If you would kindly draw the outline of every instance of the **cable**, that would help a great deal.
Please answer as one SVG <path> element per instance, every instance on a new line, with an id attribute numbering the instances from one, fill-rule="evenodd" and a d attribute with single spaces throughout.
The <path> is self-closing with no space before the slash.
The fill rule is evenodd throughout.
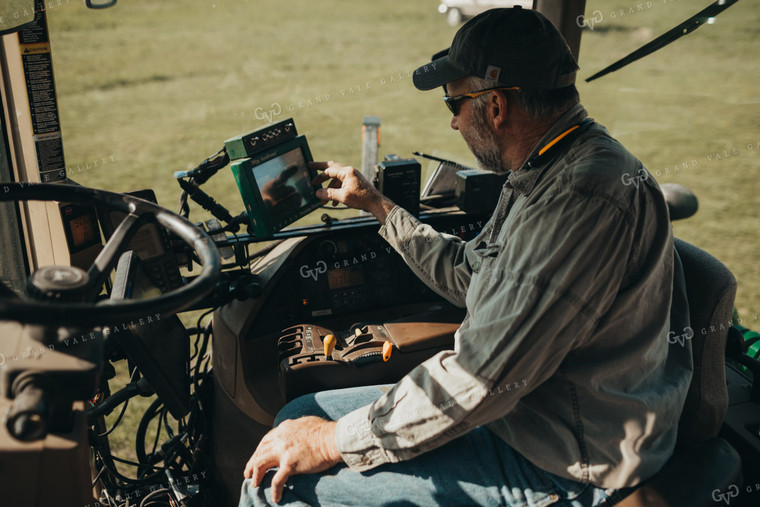
<path id="1" fill-rule="evenodd" d="M 213 308 L 205 312 L 197 319 L 196 328 L 195 327 L 197 336 L 194 345 L 195 351 L 191 357 L 190 356 L 190 361 L 197 357 L 198 351 L 197 344 L 201 337 L 201 335 L 204 331 L 202 325 L 202 320 L 207 316 L 214 312 Z"/>
<path id="2" fill-rule="evenodd" d="M 195 372 L 193 378 L 194 393 L 200 393 L 200 375 L 201 371 L 200 368 L 205 356 L 211 333 L 211 323 L 209 323 L 204 330 L 203 335 L 203 340 L 196 359 L 194 367 Z"/>
<path id="3" fill-rule="evenodd" d="M 98 480 L 102 474 L 106 469 L 105 467 L 101 467 L 100 470 L 95 477 L 92 482 L 91 486 L 94 487 Z"/>
<path id="4" fill-rule="evenodd" d="M 115 461 L 132 466 L 137 467 L 143 467 L 146 465 L 129 460 L 115 456 L 111 455 L 111 458 Z M 154 465 L 148 465 L 155 470 L 155 473 L 161 473 L 168 469 L 165 467 L 158 467 Z"/>
<path id="5" fill-rule="evenodd" d="M 129 404 L 129 398 L 123 404 L 122 410 L 111 428 L 107 431 L 96 436 L 100 437 L 105 437 L 114 431 L 121 421 L 124 415 Z"/>
<path id="6" fill-rule="evenodd" d="M 200 188 L 192 179 L 186 180 L 179 178 L 177 181 L 183 191 L 183 195 L 186 195 L 219 220 L 224 222 L 230 224 L 234 219 L 228 210 Z"/>
<path id="7" fill-rule="evenodd" d="M 106 453 L 100 448 L 103 447 L 102 441 L 99 439 L 92 444 L 96 459 L 107 471 L 108 475 L 100 478 L 104 485 L 104 490 L 116 491 L 120 490 L 133 491 L 153 482 L 167 469 L 164 467 L 157 467 L 151 464 L 138 463 L 112 455 L 106 445 Z M 114 461 L 122 463 L 140 468 L 148 468 L 154 471 L 149 475 L 144 475 L 138 479 L 127 477 L 120 473 L 116 467 Z M 170 463 L 171 459 L 167 459 L 164 463 Z M 173 453 L 168 456 L 173 458 Z"/>
<path id="8" fill-rule="evenodd" d="M 272 251 L 285 240 L 275 240 L 270 243 L 265 247 L 255 252 L 248 257 L 248 262 L 256 259 L 262 256 L 266 255 Z"/>
<path id="9" fill-rule="evenodd" d="M 193 386 L 190 409 L 186 417 L 170 421 L 168 411 L 161 400 L 156 397 L 142 416 L 137 429 L 135 448 L 138 460 L 134 461 L 113 455 L 108 444 L 108 437 L 123 419 L 126 409 L 126 401 L 113 427 L 106 431 L 103 417 L 98 418 L 90 435 L 97 474 L 93 480 L 93 484 L 101 483 L 103 490 L 101 495 L 104 505 L 119 507 L 136 506 L 133 493 L 148 487 L 160 486 L 164 492 L 155 494 L 139 503 L 145 507 L 160 505 L 179 505 L 166 485 L 163 475 L 168 471 L 179 476 L 188 476 L 204 469 L 205 448 L 209 440 L 207 436 L 206 408 L 201 395 L 207 391 L 205 382 L 211 377 L 211 361 L 207 353 L 212 333 L 212 320 L 205 321 L 214 309 L 205 312 L 198 319 L 195 331 L 195 363 L 192 368 L 190 381 Z M 151 453 L 146 450 L 146 434 L 154 419 L 157 425 Z M 117 463 L 137 468 L 136 478 L 128 477 L 121 473 L 117 467 Z M 127 500 L 114 501 L 118 495 L 127 495 Z M 134 379 L 138 372 L 134 368 L 130 379 Z M 199 499 L 206 497 L 203 491 Z M 167 440 L 162 443 L 162 437 Z"/>
<path id="10" fill-rule="evenodd" d="M 157 426 L 156 434 L 154 440 L 151 455 L 155 455 L 159 440 L 161 432 L 161 417 L 166 408 L 162 408 L 158 413 Z"/>
<path id="11" fill-rule="evenodd" d="M 195 168 L 189 171 L 178 171 L 173 174 L 178 181 L 183 190 L 180 196 L 180 207 L 179 214 L 185 218 L 189 218 L 189 210 L 188 197 L 192 198 L 192 190 L 190 193 L 183 187 L 182 178 L 189 178 L 185 184 L 189 183 L 196 187 L 203 184 L 221 169 L 228 164 L 230 160 L 225 146 L 213 155 L 209 157 L 202 162 Z"/>
<path id="12" fill-rule="evenodd" d="M 140 507 L 147 507 L 156 503 L 152 498 L 164 494 L 168 495 L 171 499 L 171 490 L 168 488 L 164 488 L 162 489 L 156 490 L 147 494 L 140 503 Z M 169 504 L 169 501 L 164 503 Z"/>
<path id="13" fill-rule="evenodd" d="M 106 490 L 110 489 L 117 490 L 119 489 L 130 490 L 136 489 L 136 487 L 144 483 L 144 481 L 130 478 L 123 475 L 115 468 L 114 460 L 121 461 L 121 459 L 111 455 L 104 455 L 98 448 L 95 455 L 110 475 L 110 479 L 114 479 L 122 484 L 112 482 L 112 488 L 105 488 Z M 134 487 L 129 487 L 130 483 L 136 486 Z"/>
<path id="14" fill-rule="evenodd" d="M 164 410 L 163 412 L 163 416 L 162 418 L 165 430 L 170 440 L 175 436 L 174 432 L 170 425 L 168 421 L 168 410 Z"/>
<path id="15" fill-rule="evenodd" d="M 158 412 L 163 403 L 158 397 L 151 404 L 145 412 L 138 425 L 135 438 L 135 450 L 138 462 L 143 463 L 143 462 L 148 463 L 148 456 L 145 447 L 145 439 L 148 427 L 155 416 Z"/>

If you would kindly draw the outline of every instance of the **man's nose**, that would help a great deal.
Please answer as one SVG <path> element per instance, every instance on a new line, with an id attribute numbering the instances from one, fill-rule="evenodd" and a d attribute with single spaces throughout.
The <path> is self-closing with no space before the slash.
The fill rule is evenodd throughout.
<path id="1" fill-rule="evenodd" d="M 454 115 L 451 120 L 450 125 L 453 130 L 458 130 L 457 120 L 458 116 L 459 115 Z"/>

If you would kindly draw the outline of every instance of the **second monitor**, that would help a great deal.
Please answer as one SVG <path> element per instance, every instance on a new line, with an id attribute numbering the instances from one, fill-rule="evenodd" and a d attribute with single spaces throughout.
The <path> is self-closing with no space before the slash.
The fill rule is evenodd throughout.
<path id="1" fill-rule="evenodd" d="M 255 235 L 259 238 L 270 237 L 276 232 L 318 208 L 322 204 L 314 192 L 320 187 L 311 184 L 317 172 L 309 167 L 312 158 L 305 136 L 299 136 L 286 142 L 270 148 L 251 157 L 233 161 L 231 167 L 243 199 Z"/>

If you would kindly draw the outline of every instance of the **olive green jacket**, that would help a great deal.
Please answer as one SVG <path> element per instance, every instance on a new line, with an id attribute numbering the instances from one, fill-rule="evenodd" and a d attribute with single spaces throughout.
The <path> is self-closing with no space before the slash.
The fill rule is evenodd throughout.
<path id="1" fill-rule="evenodd" d="M 659 188 L 645 167 L 596 122 L 563 146 L 558 144 L 549 160 L 533 158 L 545 145 L 587 117 L 584 108 L 577 104 L 550 129 L 523 166 L 509 175 L 494 214 L 476 238 L 467 242 L 424 225 L 400 207 L 393 208 L 380 232 L 427 285 L 458 307 L 467 307 L 467 316 L 455 336 L 455 349 L 437 354 L 413 370 L 373 404 L 350 413 L 337 421 L 336 440 L 345 462 L 353 469 L 366 470 L 381 464 L 405 460 L 442 445 L 473 428 L 484 425 L 545 472 L 611 489 L 633 486 L 657 472 L 674 451 L 677 424 L 692 375 L 690 341 L 669 339 L 674 266 L 674 248 L 667 207 Z"/>

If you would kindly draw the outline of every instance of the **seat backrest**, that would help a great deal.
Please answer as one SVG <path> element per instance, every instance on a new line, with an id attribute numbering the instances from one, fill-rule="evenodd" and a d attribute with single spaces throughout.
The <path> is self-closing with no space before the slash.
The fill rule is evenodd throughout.
<path id="1" fill-rule="evenodd" d="M 708 253 L 676 237 L 675 242 L 676 255 L 680 260 L 690 316 L 689 323 L 693 335 L 691 339 L 694 364 L 694 372 L 679 424 L 678 445 L 689 445 L 717 436 L 727 410 L 728 400 L 725 371 L 725 354 L 728 331 L 731 325 L 736 289 L 736 279 L 727 267 Z M 676 283 L 680 271 L 676 265 Z M 678 284 L 674 283 L 674 290 Z"/>
<path id="2" fill-rule="evenodd" d="M 671 310 L 671 330 L 682 337 L 690 335 L 694 368 L 694 372 L 679 423 L 678 444 L 674 454 L 662 470 L 636 488 L 619 503 L 619 507 L 669 507 L 685 505 L 696 507 L 708 507 L 716 505 L 715 494 L 741 485 L 742 464 L 738 453 L 723 439 L 714 437 L 718 434 L 727 410 L 728 400 L 725 373 L 725 347 L 731 320 L 736 289 L 736 280 L 730 271 L 719 261 L 699 248 L 675 238 L 674 284 L 673 303 Z M 683 326 L 688 326 L 690 332 L 684 333 Z"/>

